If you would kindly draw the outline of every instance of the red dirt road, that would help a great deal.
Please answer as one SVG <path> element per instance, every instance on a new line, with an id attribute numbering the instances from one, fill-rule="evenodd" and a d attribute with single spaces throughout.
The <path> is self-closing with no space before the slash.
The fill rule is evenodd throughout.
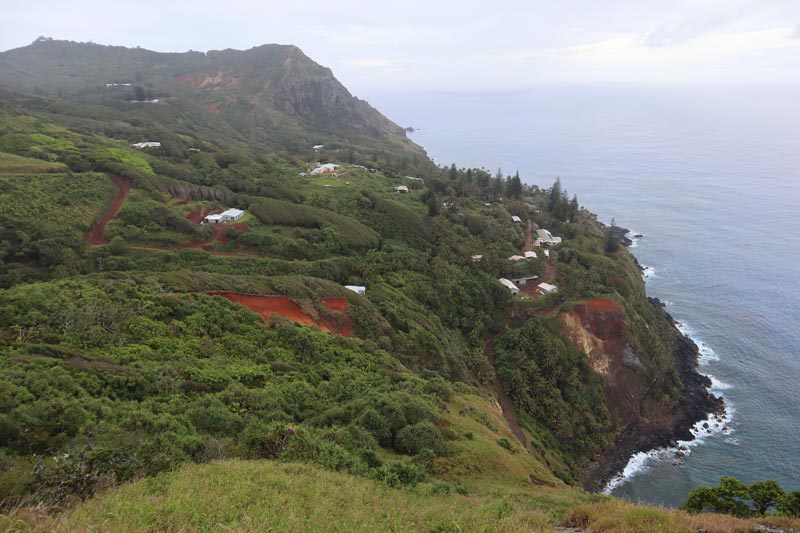
<path id="1" fill-rule="evenodd" d="M 301 325 L 310 326 L 315 325 L 322 331 L 335 333 L 345 336 L 352 336 L 352 324 L 348 316 L 338 314 L 347 308 L 348 301 L 338 298 L 327 298 L 322 300 L 322 304 L 327 308 L 336 312 L 336 316 L 316 320 L 299 306 L 294 300 L 284 296 L 249 295 L 230 292 L 212 292 L 208 294 L 219 296 L 244 306 L 258 314 L 263 318 L 265 323 L 269 323 L 270 318 L 274 315 L 281 316 Z"/>
<path id="2" fill-rule="evenodd" d="M 116 197 L 109 208 L 100 220 L 91 226 L 86 235 L 87 240 L 93 245 L 105 245 L 109 243 L 103 236 L 104 230 L 108 222 L 114 218 L 124 202 L 131 187 L 126 181 L 116 176 L 108 175 L 107 177 L 117 186 L 118 190 Z"/>

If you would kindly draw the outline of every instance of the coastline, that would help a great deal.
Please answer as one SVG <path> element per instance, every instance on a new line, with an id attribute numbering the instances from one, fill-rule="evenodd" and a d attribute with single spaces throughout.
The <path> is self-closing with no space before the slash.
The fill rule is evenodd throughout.
<path id="1" fill-rule="evenodd" d="M 675 404 L 654 409 L 646 419 L 641 418 L 627 426 L 615 440 L 613 445 L 603 452 L 583 469 L 580 480 L 583 488 L 590 492 L 605 492 L 612 481 L 619 477 L 637 454 L 672 448 L 678 453 L 684 454 L 685 447 L 680 444 L 693 441 L 696 437 L 692 430 L 699 424 L 707 431 L 705 425 L 710 420 L 721 420 L 727 415 L 723 398 L 715 396 L 711 391 L 712 382 L 710 378 L 698 372 L 700 350 L 696 343 L 679 329 L 676 320 L 665 311 L 666 318 L 675 330 L 676 336 L 672 349 L 672 355 L 677 370 L 684 384 L 682 394 Z M 651 304 L 663 308 L 664 304 L 657 298 L 647 297 Z"/>

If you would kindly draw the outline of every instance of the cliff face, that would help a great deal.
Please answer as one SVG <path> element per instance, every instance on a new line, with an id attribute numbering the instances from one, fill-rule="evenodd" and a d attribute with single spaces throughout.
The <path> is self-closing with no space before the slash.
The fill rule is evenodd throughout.
<path id="1" fill-rule="evenodd" d="M 611 299 L 595 298 L 585 303 L 575 306 L 573 310 L 561 313 L 559 318 L 564 334 L 575 346 L 586 354 L 593 369 L 604 379 L 606 402 L 616 427 L 623 427 L 637 420 L 640 415 L 640 403 L 646 391 L 646 385 L 644 375 L 646 369 L 635 350 L 627 334 L 623 311 Z"/>
<path id="2" fill-rule="evenodd" d="M 630 340 L 623 311 L 612 301 L 604 299 L 593 299 L 561 314 L 559 318 L 563 333 L 575 346 L 586 354 L 593 369 L 601 375 L 605 383 L 606 402 L 616 425 L 621 431 L 614 444 L 583 470 L 580 481 L 587 490 L 600 490 L 615 475 L 622 470 L 630 457 L 639 452 L 674 445 L 677 440 L 692 440 L 691 428 L 696 423 L 707 418 L 709 413 L 724 413 L 723 401 L 709 392 L 710 380 L 697 372 L 699 352 L 693 341 L 677 331 L 671 354 L 674 365 L 684 385 L 682 393 L 677 401 L 669 404 L 645 405 L 649 393 L 658 381 L 647 382 L 646 369 Z"/>

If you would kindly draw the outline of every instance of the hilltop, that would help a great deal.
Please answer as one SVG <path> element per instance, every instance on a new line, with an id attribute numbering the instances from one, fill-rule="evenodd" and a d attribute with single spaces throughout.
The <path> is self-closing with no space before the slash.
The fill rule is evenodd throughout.
<path id="1" fill-rule="evenodd" d="M 595 494 L 629 453 L 668 442 L 721 405 L 695 371 L 697 352 L 660 306 L 647 298 L 639 266 L 610 229 L 562 192 L 560 181 L 547 188 L 523 184 L 519 176 L 492 175 L 484 169 L 439 168 L 378 112 L 351 97 L 329 72 L 294 48 L 271 45 L 242 52 L 168 54 L 43 39 L 26 48 L 0 54 L 0 80 L 19 79 L 18 86 L 0 91 L 0 452 L 0 488 L 6 527 L 174 529 L 286 527 L 433 530 L 544 530 L 568 525 L 632 530 L 755 527 L 752 523 L 638 507 Z M 231 220 L 211 225 L 208 215 L 233 212 Z M 137 86 L 151 102 L 129 102 Z"/>
<path id="2" fill-rule="evenodd" d="M 316 145 L 372 155 L 384 152 L 396 159 L 426 160 L 424 151 L 406 138 L 404 129 L 393 123 L 366 102 L 354 97 L 334 76 L 330 69 L 318 65 L 295 46 L 270 44 L 243 51 L 229 49 L 209 52 L 161 53 L 147 50 L 41 38 L 28 46 L 0 53 L 0 88 L 92 106 L 104 106 L 102 114 L 125 123 L 115 125 L 118 131 L 105 134 L 132 136 L 142 130 L 154 133 L 168 124 L 172 134 L 190 135 L 215 144 L 222 143 L 252 149 L 263 147 L 275 152 L 307 153 Z M 90 109 L 61 106 L 57 112 L 85 118 L 93 114 Z"/>

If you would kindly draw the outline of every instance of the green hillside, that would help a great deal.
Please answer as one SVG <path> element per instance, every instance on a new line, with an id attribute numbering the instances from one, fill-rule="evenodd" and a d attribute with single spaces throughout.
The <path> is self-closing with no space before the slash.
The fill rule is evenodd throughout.
<path id="1" fill-rule="evenodd" d="M 0 54 L 0 192 L 0 522 L 7 529 L 114 530 L 265 530 L 524 531 L 573 526 L 598 530 L 729 530 L 754 524 L 643 508 L 593 494 L 641 441 L 659 446 L 720 405 L 694 371 L 695 359 L 662 309 L 648 300 L 638 265 L 607 228 L 562 192 L 560 181 L 545 189 L 480 169 L 438 168 L 385 118 L 347 93 L 326 69 L 310 61 L 295 47 L 266 46 L 247 51 L 171 54 L 41 39 L 31 46 Z M 547 252 L 533 244 L 538 227 L 564 238 Z M 234 208 L 244 212 L 237 220 L 207 225 L 206 217 Z M 498 278 L 516 279 L 522 291 L 514 297 Z M 553 295 L 534 289 L 543 281 L 559 287 Z M 313 174 L 319 163 L 335 164 L 328 173 Z M 536 257 L 508 259 L 535 248 Z M 129 102 L 142 91 L 151 102 Z M 133 146 L 147 140 L 161 146 Z"/>

